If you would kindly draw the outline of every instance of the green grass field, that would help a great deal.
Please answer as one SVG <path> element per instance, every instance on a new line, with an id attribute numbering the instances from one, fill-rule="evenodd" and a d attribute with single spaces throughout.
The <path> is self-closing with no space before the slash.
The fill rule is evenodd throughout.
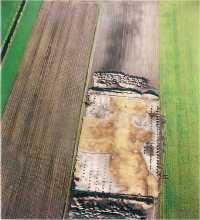
<path id="1" fill-rule="evenodd" d="M 163 180 L 161 186 L 162 193 L 160 200 L 160 219 L 199 219 L 199 1 L 160 1 L 160 94 L 162 103 L 165 102 L 165 108 L 164 108 L 166 123 L 166 153 L 163 155 L 162 164 L 164 164 L 164 172 L 169 175 L 169 179 Z"/>
<path id="2" fill-rule="evenodd" d="M 16 16 L 19 9 L 22 1 L 17 1 L 17 0 L 15 1 L 1 1 L 1 46 L 2 46 L 8 34 Z"/>
<path id="3" fill-rule="evenodd" d="M 8 52 L 5 57 L 4 60 L 1 71 L 1 115 L 2 113 L 4 108 L 11 88 L 17 72 L 22 56 L 29 38 L 32 29 L 36 18 L 38 13 L 41 2 L 41 0 L 37 1 L 33 1 L 29 0 L 27 2 L 17 30 L 15 34 L 11 45 Z"/>

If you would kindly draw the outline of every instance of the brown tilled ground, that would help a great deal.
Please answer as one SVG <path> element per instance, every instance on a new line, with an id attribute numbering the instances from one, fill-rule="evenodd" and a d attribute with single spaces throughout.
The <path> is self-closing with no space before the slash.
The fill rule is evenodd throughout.
<path id="1" fill-rule="evenodd" d="M 41 219 L 59 219 L 63 217 L 66 188 L 70 166 L 72 153 L 83 89 L 91 51 L 97 19 L 98 2 L 87 2 L 43 1 L 19 69 L 2 117 L 2 168 L 1 179 L 2 201 L 1 205 L 2 211 L 2 218 L 9 218 L 26 219 L 30 218 Z M 146 77 L 151 80 L 151 84 L 158 92 L 158 2 L 147 2 L 123 3 L 115 2 L 102 4 L 99 29 L 92 71 L 122 71 L 128 74 Z"/>
<path id="2" fill-rule="evenodd" d="M 98 3 L 83 3 L 79 4 L 75 3 L 44 1 L 42 4 L 27 46 L 24 55 L 2 117 L 2 168 L 1 179 L 2 203 L 1 202 L 2 213 L 1 218 L 34 219 L 61 219 L 63 216 L 66 189 L 72 154 L 74 141 L 85 78 L 87 71 L 93 40 L 97 17 Z"/>
<path id="3" fill-rule="evenodd" d="M 115 2 L 106 2 L 102 3 L 100 22 L 92 70 L 92 72 L 101 71 L 121 71 L 127 74 L 146 78 L 150 80 L 150 85 L 154 88 L 154 92 L 158 92 L 159 76 L 159 26 L 158 20 L 159 16 L 159 1 L 146 1 L 142 2 L 136 1 L 124 2 L 117 1 Z"/>

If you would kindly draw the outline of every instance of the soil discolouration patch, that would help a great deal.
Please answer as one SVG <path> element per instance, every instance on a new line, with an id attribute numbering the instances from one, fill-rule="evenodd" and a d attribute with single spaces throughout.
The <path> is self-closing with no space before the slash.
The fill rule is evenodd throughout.
<path id="1" fill-rule="evenodd" d="M 158 97 L 152 94 L 143 95 L 141 91 L 134 89 L 134 79 L 141 80 L 139 77 L 131 77 L 120 72 L 99 72 L 94 74 L 94 83 L 95 87 L 89 89 L 86 101 L 91 104 L 86 104 L 83 120 L 74 175 L 74 190 L 78 190 L 90 192 L 106 193 L 105 195 L 112 193 L 129 195 L 135 195 L 147 197 L 158 198 L 158 178 L 157 155 L 156 151 L 158 142 L 158 105 L 159 107 Z M 144 211 L 139 201 L 131 200 L 127 204 L 134 204 L 134 208 L 145 215 L 142 217 L 150 218 L 155 215 L 155 203 L 148 212 Z M 115 213 L 117 218 L 126 217 L 128 210 L 127 208 L 124 215 L 122 209 Z M 82 210 L 76 212 L 70 211 L 70 218 L 82 216 Z M 99 203 L 97 208 L 104 218 L 104 210 Z M 96 216 L 96 212 L 92 213 L 87 213 L 87 217 Z M 105 210 L 109 210 L 109 206 L 106 202 Z M 93 201 L 97 204 L 100 198 L 98 198 Z M 106 218 L 113 212 L 108 211 Z M 142 215 L 132 215 L 136 218 Z M 143 82 L 148 82 L 144 78 Z M 150 207 L 143 205 L 148 209 Z"/>
<path id="2" fill-rule="evenodd" d="M 148 115 L 147 110 L 151 104 L 152 100 L 135 99 L 118 97 L 106 97 L 110 99 L 110 113 L 108 119 L 101 119 L 84 117 L 83 120 L 82 130 L 79 145 L 79 151 L 90 152 L 106 153 L 111 155 L 110 162 L 110 169 L 114 176 L 116 181 L 116 185 L 126 188 L 118 193 L 120 193 L 136 195 L 139 194 L 146 196 L 151 196 L 158 197 L 158 182 L 155 176 L 152 175 L 149 171 L 146 163 L 144 159 L 142 149 L 144 146 L 148 146 L 148 143 L 153 142 L 155 137 L 154 132 L 139 128 L 133 126 L 131 122 L 132 116 L 145 118 Z M 148 147 L 146 147 L 147 154 L 148 156 Z M 151 148 L 155 151 L 154 147 Z"/>

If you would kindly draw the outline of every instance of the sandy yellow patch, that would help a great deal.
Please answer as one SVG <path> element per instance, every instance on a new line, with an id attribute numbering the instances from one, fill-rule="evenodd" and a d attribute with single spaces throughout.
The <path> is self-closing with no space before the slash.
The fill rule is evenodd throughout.
<path id="1" fill-rule="evenodd" d="M 111 110 L 109 119 L 96 119 L 84 117 L 79 145 L 79 150 L 91 152 L 110 153 L 111 155 L 110 167 L 111 171 L 116 178 L 117 184 L 125 188 L 126 189 L 120 192 L 120 193 L 136 195 L 140 194 L 144 196 L 151 196 L 158 197 L 158 183 L 156 177 L 148 171 L 147 165 L 142 155 L 141 150 L 144 145 L 144 142 L 149 142 L 154 140 L 154 133 L 134 127 L 131 123 L 131 115 L 142 117 L 145 117 L 147 113 L 147 109 L 150 105 L 152 101 L 139 99 L 127 99 L 119 97 L 111 97 Z"/>
<path id="2" fill-rule="evenodd" d="M 123 115 L 127 116 L 136 115 L 141 117 L 145 117 L 146 115 L 146 111 L 152 101 L 151 100 L 135 99 L 128 98 L 122 97 L 112 97 L 111 100 L 111 109 L 110 113 L 112 114 L 119 115 Z"/>

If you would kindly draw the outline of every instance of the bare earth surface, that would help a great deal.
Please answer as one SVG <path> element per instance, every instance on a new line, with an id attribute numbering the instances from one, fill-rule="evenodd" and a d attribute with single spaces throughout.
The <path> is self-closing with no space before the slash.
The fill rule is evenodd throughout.
<path id="1" fill-rule="evenodd" d="M 131 2 L 103 2 L 101 12 L 100 22 L 93 64 L 92 73 L 98 71 L 121 71 L 127 74 L 146 78 L 150 80 L 150 84 L 154 89 L 154 91 L 158 93 L 159 76 L 159 21 L 158 23 L 159 15 L 159 6 L 158 1 L 145 1 L 143 2 L 133 1 Z"/>
<path id="2" fill-rule="evenodd" d="M 114 218 L 109 215 L 115 215 L 115 218 L 146 219 L 152 219 L 151 216 L 157 219 L 157 212 L 158 204 L 156 204 L 159 194 L 158 188 L 159 178 L 159 111 L 159 102 L 157 96 L 142 94 L 137 90 L 132 89 L 129 87 L 135 87 L 135 81 L 131 77 L 124 83 L 124 75 L 120 73 L 114 77 L 112 73 L 103 73 L 96 78 L 99 87 L 95 87 L 88 90 L 86 105 L 83 120 L 74 174 L 72 193 L 76 192 L 69 210 L 69 218 L 94 218 L 98 215 L 99 218 Z M 80 190 L 86 194 L 88 193 L 96 199 L 89 198 L 89 195 L 83 198 L 79 194 Z M 118 199 L 121 196 L 128 199 L 128 202 L 120 203 Z M 102 204 L 107 203 L 107 199 L 111 202 L 104 206 L 99 203 L 103 199 Z M 154 203 L 148 204 L 149 199 L 153 199 Z M 144 197 L 143 203 L 139 200 L 140 196 Z M 102 194 L 95 195 L 96 191 Z M 111 78 L 116 80 L 111 83 Z M 118 207 L 119 211 L 112 207 Z M 123 84 L 127 89 L 122 88 Z M 135 196 L 131 200 L 130 196 Z M 131 206 L 132 202 L 136 205 Z M 111 85 L 111 88 L 105 87 Z"/>
<path id="3" fill-rule="evenodd" d="M 79 114 L 86 76 L 93 44 L 95 30 L 98 14 L 98 2 L 43 1 L 18 71 L 17 75 L 2 116 L 2 171 L 1 176 L 2 204 L 1 202 L 2 213 L 1 217 L 9 219 L 62 219 L 64 211 L 67 181 L 69 177 L 71 161 Z M 158 52 L 159 46 L 158 14 L 159 10 L 157 1 L 136 2 L 103 2 L 101 8 L 97 39 L 91 73 L 98 71 L 120 71 L 133 76 L 144 77 L 149 80 L 149 88 L 158 94 L 159 70 L 159 56 Z M 116 107 L 115 111 L 120 108 L 120 100 L 113 100 L 112 106 Z M 152 219 L 158 215 L 155 209 L 152 215 L 148 218 Z M 138 149 L 134 148 L 135 152 L 142 149 L 138 144 Z M 117 166 L 117 159 L 113 163 L 113 167 Z M 154 195 L 145 191 L 144 195 Z M 90 86 L 93 86 L 91 76 Z M 147 136 L 147 132 L 140 137 Z M 119 121 L 123 124 L 123 120 Z M 116 132 L 120 132 L 119 128 Z"/>
<path id="4" fill-rule="evenodd" d="M 6 106 L 2 118 L 2 167 L 1 180 L 2 202 L 1 204 L 2 212 L 1 218 L 11 218 L 61 219 L 63 215 L 66 188 L 74 142 L 85 78 L 87 71 L 93 40 L 97 17 L 98 3 L 90 3 L 74 4 L 63 2 L 44 1 L 42 4 L 26 49 Z"/>

